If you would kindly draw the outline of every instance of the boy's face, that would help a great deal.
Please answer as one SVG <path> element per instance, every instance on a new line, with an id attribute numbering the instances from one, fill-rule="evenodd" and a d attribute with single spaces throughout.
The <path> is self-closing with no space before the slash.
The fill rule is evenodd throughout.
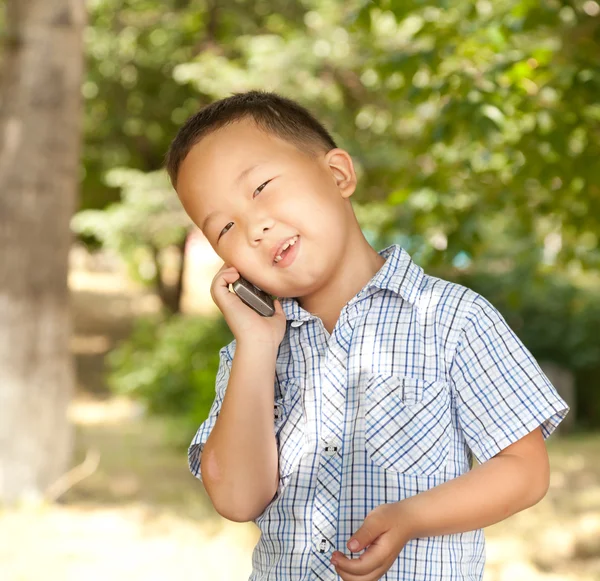
<path id="1" fill-rule="evenodd" d="M 249 118 L 214 131 L 193 147 L 181 165 L 177 180 L 177 192 L 186 211 L 203 232 L 216 252 L 227 264 L 235 267 L 241 275 L 268 292 L 281 297 L 301 297 L 317 291 L 339 266 L 352 228 L 356 226 L 349 196 L 354 192 L 356 180 L 350 156 L 338 148 L 312 158 L 289 142 L 260 130 Z M 284 242 L 297 236 L 297 241 L 283 253 L 276 251 Z M 284 256 L 280 263 L 273 259 L 278 255 Z"/>

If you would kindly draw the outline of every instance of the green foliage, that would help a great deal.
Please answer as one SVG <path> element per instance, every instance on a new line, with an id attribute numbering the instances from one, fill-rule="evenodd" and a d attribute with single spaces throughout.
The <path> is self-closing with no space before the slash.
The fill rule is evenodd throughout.
<path id="1" fill-rule="evenodd" d="M 500 310 L 510 326 L 519 336 L 538 360 L 550 360 L 576 371 L 583 370 L 593 366 L 600 361 L 600 336 L 597 331 L 600 326 L 600 305 L 596 293 L 575 287 L 564 280 L 552 275 L 536 273 L 530 268 L 521 267 L 502 274 L 482 273 L 465 274 L 456 278 L 458 282 L 479 292 Z"/>
<path id="2" fill-rule="evenodd" d="M 108 357 L 109 373 L 108 382 L 111 389 L 117 393 L 130 396 L 145 403 L 149 412 L 169 416 L 176 419 L 185 435 L 184 439 L 195 431 L 200 423 L 206 418 L 215 395 L 215 380 L 219 362 L 219 349 L 234 339 L 222 317 L 210 318 L 186 317 L 175 315 L 167 320 L 160 318 L 146 318 L 138 320 L 130 338 L 119 345 Z"/>
<path id="3" fill-rule="evenodd" d="M 596 97 L 600 88 L 600 19 L 587 13 L 582 2 L 574 8 L 559 2 L 454 2 L 442 7 L 395 1 L 366 3 L 356 23 L 374 41 L 360 53 L 370 66 L 368 77 L 376 94 L 371 93 L 361 109 L 366 133 L 374 133 L 380 118 L 389 120 L 384 139 L 395 166 L 380 167 L 387 179 L 375 181 L 379 186 L 391 178 L 383 193 L 391 205 L 403 204 L 383 225 L 385 229 L 424 235 L 424 245 L 443 235 L 445 252 L 432 257 L 433 263 L 447 263 L 463 250 L 477 261 L 493 243 L 482 234 L 493 214 L 508 212 L 520 238 L 532 237 L 538 248 L 549 233 L 560 232 L 564 243 L 556 259 L 562 264 L 575 263 L 589 268 L 599 265 L 598 242 L 600 199 L 598 165 L 594 161 L 600 156 L 600 127 Z M 377 150 L 369 147 L 363 157 L 379 158 Z"/>
<path id="4" fill-rule="evenodd" d="M 173 112 L 177 108 L 180 116 L 191 113 L 200 103 L 192 88 L 172 82 L 172 71 L 174 64 L 192 58 L 198 29 L 194 30 L 192 10 L 180 8 L 181 3 L 172 0 L 163 2 L 131 0 L 96 0 L 88 4 L 90 24 L 86 32 L 87 74 L 82 90 L 86 103 L 83 158 L 85 171 L 82 187 L 81 208 L 103 208 L 107 202 L 118 200 L 118 191 L 110 187 L 103 181 L 104 173 L 116 167 L 132 167 L 147 172 L 159 170 L 164 154 L 181 118 Z M 195 20 L 201 31 L 204 17 L 200 12 Z"/>
<path id="5" fill-rule="evenodd" d="M 105 172 L 115 167 L 130 167 L 149 172 L 160 169 L 167 147 L 181 123 L 212 97 L 198 92 L 191 83 L 177 81 L 174 77 L 175 67 L 202 57 L 205 52 L 220 51 L 220 47 L 229 45 L 240 35 L 256 35 L 265 30 L 264 23 L 276 15 L 286 23 L 301 22 L 304 10 L 300 4 L 277 0 L 266 2 L 187 0 L 94 0 L 87 3 L 89 14 L 89 26 L 86 32 L 87 77 L 82 89 L 87 104 L 84 128 L 83 174 L 81 208 L 103 208 L 107 202 L 118 200 L 118 192 L 106 186 L 102 179 Z M 233 85 L 224 89 L 229 92 L 235 89 Z M 236 51 L 228 51 L 228 57 Z"/>
<path id="6" fill-rule="evenodd" d="M 122 256 L 128 265 L 130 274 L 134 279 L 148 283 L 155 283 L 159 273 L 155 263 L 154 256 L 170 246 L 180 246 L 184 241 L 191 222 L 183 210 L 168 181 L 165 172 L 144 173 L 137 170 L 118 168 L 108 172 L 106 176 L 107 184 L 121 190 L 121 201 L 113 203 L 103 210 L 84 210 L 74 216 L 71 223 L 72 229 L 79 234 L 96 237 L 106 248 L 115 251 Z"/>

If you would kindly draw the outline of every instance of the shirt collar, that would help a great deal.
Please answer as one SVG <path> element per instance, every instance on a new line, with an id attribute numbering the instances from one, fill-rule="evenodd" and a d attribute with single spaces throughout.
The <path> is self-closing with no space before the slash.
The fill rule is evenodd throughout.
<path id="1" fill-rule="evenodd" d="M 307 311 L 302 308 L 299 304 L 296 298 L 280 298 L 281 305 L 286 318 L 286 320 L 297 321 L 305 321 L 314 318 L 314 315 Z"/>
<path id="2" fill-rule="evenodd" d="M 398 294 L 408 302 L 414 305 L 418 299 L 424 275 L 423 269 L 413 262 L 409 254 L 402 248 L 395 243 L 378 253 L 387 260 L 382 267 L 371 280 L 365 288 L 370 286 L 390 290 Z"/>
<path id="3" fill-rule="evenodd" d="M 414 305 L 417 301 L 424 275 L 423 269 L 414 263 L 409 254 L 398 245 L 394 244 L 378 252 L 386 261 L 382 267 L 359 293 L 354 297 L 353 301 L 361 298 L 373 287 L 392 291 Z M 280 301 L 287 320 L 305 321 L 314 318 L 312 314 L 301 307 L 296 298 L 281 298 Z"/>

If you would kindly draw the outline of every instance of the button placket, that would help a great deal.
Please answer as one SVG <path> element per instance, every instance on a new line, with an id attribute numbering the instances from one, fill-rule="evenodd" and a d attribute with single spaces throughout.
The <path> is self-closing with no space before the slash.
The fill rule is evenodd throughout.
<path id="1" fill-rule="evenodd" d="M 321 454 L 320 465 L 317 476 L 314 504 L 313 521 L 315 540 L 328 539 L 330 546 L 336 542 L 338 525 L 337 516 L 341 493 L 342 451 L 342 438 L 345 415 L 346 395 L 346 370 L 345 363 L 347 355 L 336 340 L 340 333 L 334 332 L 328 346 L 328 353 L 321 376 L 323 379 L 319 395 L 321 399 L 321 423 L 319 449 Z M 331 573 L 330 555 L 323 553 L 317 548 L 314 555 L 314 572 L 326 579 Z"/>

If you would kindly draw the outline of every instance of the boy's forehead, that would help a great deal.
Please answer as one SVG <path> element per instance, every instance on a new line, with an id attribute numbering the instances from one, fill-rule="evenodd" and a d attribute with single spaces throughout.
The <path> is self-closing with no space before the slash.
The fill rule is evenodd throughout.
<path id="1" fill-rule="evenodd" d="M 193 147 L 198 147 L 204 150 L 224 152 L 228 152 L 237 156 L 248 155 L 252 155 L 255 151 L 263 149 L 275 152 L 280 148 L 282 142 L 288 145 L 292 146 L 274 134 L 264 130 L 257 126 L 253 120 L 249 119 L 244 119 L 226 125 L 210 133 L 197 144 Z"/>
<path id="2" fill-rule="evenodd" d="M 186 208 L 199 218 L 211 210 L 218 197 L 219 205 L 227 203 L 228 195 L 221 195 L 232 191 L 245 179 L 250 179 L 253 172 L 257 172 L 264 166 L 291 160 L 300 153 L 294 145 L 260 129 L 250 120 L 243 120 L 225 126 L 209 134 L 192 147 L 180 166 L 178 174 L 178 193 Z"/>
<path id="3" fill-rule="evenodd" d="M 216 188 L 230 189 L 240 181 L 239 177 L 247 177 L 251 170 L 264 164 L 306 162 L 306 154 L 294 144 L 260 128 L 250 119 L 244 119 L 227 125 L 212 132 L 202 139 L 192 147 L 180 166 L 178 174 L 178 182 L 184 190 L 193 189 L 196 196 L 205 189 L 213 196 Z"/>
<path id="4" fill-rule="evenodd" d="M 233 179 L 249 167 L 257 165 L 271 159 L 286 157 L 293 153 L 294 146 L 256 127 L 254 123 L 246 121 L 240 121 L 221 128 L 209 134 L 191 148 L 188 154 L 181 164 L 180 172 L 185 173 L 189 171 L 202 173 L 207 177 L 211 176 L 222 177 Z M 224 176 L 212 173 L 219 170 L 224 172 Z"/>

